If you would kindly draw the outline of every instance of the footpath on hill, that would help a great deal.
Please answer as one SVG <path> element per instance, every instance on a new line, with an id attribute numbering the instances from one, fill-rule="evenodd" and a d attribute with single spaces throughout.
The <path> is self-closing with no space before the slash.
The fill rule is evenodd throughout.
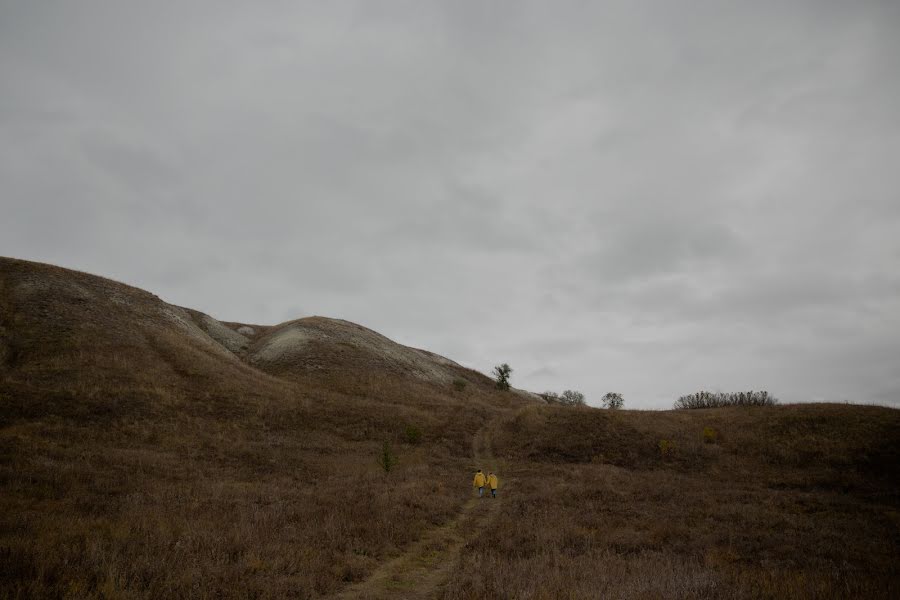
<path id="1" fill-rule="evenodd" d="M 506 467 L 505 462 L 495 458 L 491 442 L 491 430 L 503 417 L 498 417 L 481 428 L 473 437 L 472 450 L 473 461 L 480 468 L 498 473 L 501 478 L 502 489 L 497 499 L 473 497 L 464 504 L 455 518 L 440 526 L 430 529 L 400 555 L 384 563 L 374 570 L 367 579 L 353 585 L 334 597 L 337 600 L 365 600 L 420 599 L 435 598 L 459 559 L 461 550 L 472 532 L 483 531 L 497 513 L 504 494 L 514 486 L 514 480 L 504 478 Z M 462 485 L 472 485 L 469 481 L 473 473 L 461 474 Z"/>

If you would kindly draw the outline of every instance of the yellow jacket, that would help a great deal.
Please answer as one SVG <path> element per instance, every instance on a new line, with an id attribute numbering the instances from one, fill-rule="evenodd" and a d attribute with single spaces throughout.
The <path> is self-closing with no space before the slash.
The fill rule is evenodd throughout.
<path id="1" fill-rule="evenodd" d="M 498 488 L 498 479 L 496 475 L 491 474 L 488 478 L 488 481 L 487 479 L 489 485 L 492 490 Z"/>
<path id="2" fill-rule="evenodd" d="M 475 487 L 483 487 L 485 484 L 485 475 L 481 472 L 477 472 L 474 478 L 473 485 Z"/>

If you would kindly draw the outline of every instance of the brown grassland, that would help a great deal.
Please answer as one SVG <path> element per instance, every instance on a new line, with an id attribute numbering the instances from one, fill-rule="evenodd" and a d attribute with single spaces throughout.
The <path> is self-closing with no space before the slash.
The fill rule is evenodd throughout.
<path id="1" fill-rule="evenodd" d="M 620 411 L 532 406 L 494 432 L 494 445 L 502 451 L 517 485 L 509 493 L 489 534 L 470 542 L 442 597 L 471 598 L 487 595 L 521 598 L 899 598 L 900 502 L 900 414 L 887 408 L 837 405 L 797 405 L 776 407 L 659 412 Z"/>
<path id="2" fill-rule="evenodd" d="M 194 328 L 205 316 L 187 310 L 188 324 L 165 315 L 176 309 L 146 292 L 91 275 L 0 257 L 0 598 L 415 598 L 900 598 L 900 410 L 854 405 L 798 405 L 656 412 L 616 411 L 542 405 L 520 394 L 496 391 L 486 376 L 440 361 L 437 380 L 412 375 L 406 363 L 389 360 L 366 346 L 338 339 L 349 325 L 320 318 L 307 323 L 322 333 L 302 362 L 259 362 L 252 355 L 277 329 L 253 326 L 258 337 L 245 348 L 229 349 Z M 471 472 L 479 466 L 500 471 L 500 499 L 472 500 Z M 399 460 L 388 474 L 376 461 L 386 440 Z"/>

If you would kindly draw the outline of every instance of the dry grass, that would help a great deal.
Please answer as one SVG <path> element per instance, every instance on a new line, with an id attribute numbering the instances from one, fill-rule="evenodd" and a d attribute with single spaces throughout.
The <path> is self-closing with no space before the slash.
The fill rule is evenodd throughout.
<path id="1" fill-rule="evenodd" d="M 503 448 L 519 485 L 508 496 L 489 534 L 472 540 L 443 594 L 445 598 L 508 597 L 523 598 L 897 598 L 900 587 L 896 564 L 900 546 L 900 412 L 876 407 L 815 405 L 657 413 L 542 407 L 529 409 L 495 433 L 495 448 Z M 704 440 L 705 427 L 720 432 L 713 443 Z M 671 452 L 658 451 L 659 440 L 671 441 Z"/>
<path id="2" fill-rule="evenodd" d="M 489 385 L 469 385 L 463 393 L 373 370 L 350 372 L 339 365 L 313 376 L 279 379 L 246 365 L 231 354 L 186 334 L 171 322 L 158 318 L 160 301 L 149 294 L 108 281 L 47 266 L 5 260 L 0 276 L 0 335 L 5 350 L 0 382 L 0 556 L 4 565 L 0 597 L 319 597 L 361 578 L 434 526 L 453 518 L 467 496 L 471 435 L 484 421 L 515 401 L 495 393 Z M 376 464 L 384 440 L 392 442 L 401 461 L 387 477 Z M 417 444 L 406 443 L 409 425 L 422 432 Z"/>
<path id="3" fill-rule="evenodd" d="M 51 401 L 38 410 L 38 398 L 32 397 L 27 417 L 7 421 L 0 437 L 2 496 L 1 525 L 5 591 L 26 597 L 120 593 L 151 598 L 181 595 L 247 597 L 310 597 L 328 593 L 366 573 L 431 527 L 453 516 L 465 497 L 466 455 L 451 455 L 448 450 L 465 446 L 468 440 L 435 436 L 416 447 L 397 443 L 400 462 L 389 477 L 379 472 L 376 460 L 381 439 L 399 436 L 397 425 L 412 420 L 428 431 L 459 437 L 466 421 L 444 431 L 442 415 L 426 414 L 337 396 L 312 402 L 248 399 L 250 406 L 229 405 L 226 398 L 129 398 L 127 390 L 106 389 L 91 394 L 91 409 L 81 412 Z M 132 410 L 119 414 L 116 409 L 131 404 L 139 408 L 156 400 L 156 411 Z M 68 406 L 79 406 L 83 399 L 77 392 L 64 395 Z M 29 398 L 15 391 L 15 400 L 28 402 Z M 108 397 L 110 410 L 98 410 Z"/>

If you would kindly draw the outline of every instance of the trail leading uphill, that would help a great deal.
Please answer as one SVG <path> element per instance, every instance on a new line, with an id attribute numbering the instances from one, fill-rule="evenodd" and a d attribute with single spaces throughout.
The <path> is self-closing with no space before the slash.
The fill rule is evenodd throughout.
<path id="1" fill-rule="evenodd" d="M 415 543 L 400 555 L 384 563 L 366 579 L 335 596 L 335 600 L 383 600 L 402 599 L 406 600 L 439 598 L 442 585 L 457 567 L 460 555 L 467 541 L 481 535 L 491 535 L 491 522 L 498 513 L 506 494 L 515 492 L 515 481 L 505 478 L 507 467 L 506 462 L 495 457 L 491 441 L 493 430 L 510 417 L 503 415 L 486 424 L 475 433 L 472 442 L 472 466 L 469 473 L 461 474 L 460 486 L 469 486 L 468 476 L 478 468 L 499 473 L 503 478 L 501 484 L 502 488 L 496 499 L 472 497 L 461 508 L 456 517 L 444 525 L 430 529 Z"/>

